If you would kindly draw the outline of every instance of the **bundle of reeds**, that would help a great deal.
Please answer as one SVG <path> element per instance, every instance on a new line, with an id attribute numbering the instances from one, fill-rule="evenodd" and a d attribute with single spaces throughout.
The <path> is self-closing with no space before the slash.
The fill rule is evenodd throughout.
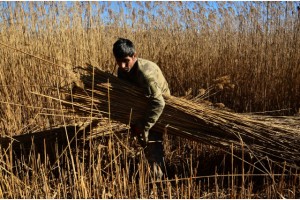
<path id="1" fill-rule="evenodd" d="M 182 98 L 171 96 L 165 97 L 166 105 L 163 113 L 153 129 L 160 131 L 190 139 L 203 143 L 226 148 L 232 145 L 238 149 L 243 149 L 258 157 L 267 156 L 271 159 L 282 161 L 299 165 L 300 157 L 300 131 L 298 127 L 279 123 L 270 123 L 267 117 L 256 117 L 251 115 L 234 113 L 223 110 L 217 109 Z M 126 124 L 136 120 L 143 116 L 147 103 L 147 99 L 140 89 L 130 84 L 119 79 L 110 73 L 104 72 L 92 66 L 88 66 L 77 71 L 80 75 L 83 86 L 74 86 L 71 92 L 68 92 L 70 99 L 64 103 L 77 112 L 81 112 L 86 115 L 101 115 L 120 122 Z"/>

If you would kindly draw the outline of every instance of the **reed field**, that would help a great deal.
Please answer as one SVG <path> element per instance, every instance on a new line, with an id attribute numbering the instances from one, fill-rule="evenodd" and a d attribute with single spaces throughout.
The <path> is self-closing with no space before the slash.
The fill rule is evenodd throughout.
<path id="1" fill-rule="evenodd" d="M 67 96 L 60 91 L 70 89 L 80 79 L 72 69 L 76 66 L 92 65 L 101 70 L 116 74 L 116 67 L 112 51 L 113 44 L 120 36 L 134 41 L 139 57 L 151 60 L 160 66 L 169 84 L 172 95 L 186 99 L 200 98 L 198 102 L 237 113 L 278 116 L 292 116 L 299 121 L 300 105 L 300 3 L 294 1 L 280 2 L 117 2 L 49 2 L 27 1 L 23 2 L 0 2 L 0 138 L 12 141 L 19 136 L 52 129 L 66 138 L 47 141 L 47 137 L 31 144 L 30 134 L 27 141 L 30 145 L 24 149 L 16 142 L 0 148 L 0 198 L 215 198 L 300 198 L 300 181 L 299 166 L 291 165 L 287 162 L 275 162 L 267 157 L 257 160 L 244 150 L 238 151 L 232 147 L 222 148 L 167 134 L 164 135 L 165 156 L 168 174 L 168 179 L 156 183 L 151 178 L 147 163 L 137 144 L 129 136 L 128 126 L 109 119 L 96 119 L 92 113 L 83 116 L 67 112 L 63 101 Z M 88 124 L 95 120 L 102 121 L 96 131 Z M 80 123 L 87 123 L 84 129 L 76 128 Z M 67 138 L 71 131 L 75 138 Z M 226 77 L 227 83 L 219 82 Z"/>

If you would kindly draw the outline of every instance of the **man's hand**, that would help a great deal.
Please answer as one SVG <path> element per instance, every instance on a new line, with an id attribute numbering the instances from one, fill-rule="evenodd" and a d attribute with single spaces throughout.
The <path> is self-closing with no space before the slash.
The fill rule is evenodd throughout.
<path id="1" fill-rule="evenodd" d="M 132 136 L 137 138 L 140 144 L 144 147 L 145 147 L 148 141 L 148 133 L 143 130 L 138 124 L 132 124 L 131 127 L 131 132 Z"/>

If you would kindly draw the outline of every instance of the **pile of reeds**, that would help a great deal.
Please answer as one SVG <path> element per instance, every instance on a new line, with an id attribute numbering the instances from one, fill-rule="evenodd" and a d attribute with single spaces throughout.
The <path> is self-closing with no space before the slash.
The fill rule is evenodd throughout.
<path id="1" fill-rule="evenodd" d="M 153 129 L 165 132 L 204 143 L 219 147 L 226 148 L 232 145 L 236 148 L 245 150 L 253 155 L 261 158 L 267 156 L 271 159 L 299 165 L 300 157 L 300 131 L 298 126 L 289 126 L 283 123 L 270 123 L 270 118 L 262 116 L 259 117 L 245 114 L 240 114 L 214 108 L 182 98 L 170 96 L 165 98 L 166 105 L 163 113 Z M 81 86 L 74 85 L 72 91 L 66 92 L 70 96 L 64 103 L 71 109 L 89 116 L 93 115 L 102 116 L 127 124 L 143 116 L 147 103 L 147 99 L 142 93 L 140 89 L 130 84 L 119 79 L 110 73 L 104 72 L 92 66 L 84 68 L 77 68 L 82 82 Z"/>

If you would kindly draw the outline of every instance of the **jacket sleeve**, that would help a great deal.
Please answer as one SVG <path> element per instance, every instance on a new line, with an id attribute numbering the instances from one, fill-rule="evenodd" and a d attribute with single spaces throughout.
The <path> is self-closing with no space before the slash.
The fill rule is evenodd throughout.
<path id="1" fill-rule="evenodd" d="M 165 101 L 163 97 L 161 88 L 158 85 L 154 77 L 145 77 L 146 85 L 146 95 L 148 99 L 148 105 L 144 119 L 144 131 L 147 133 L 155 124 L 158 120 L 162 113 L 165 106 Z"/>

